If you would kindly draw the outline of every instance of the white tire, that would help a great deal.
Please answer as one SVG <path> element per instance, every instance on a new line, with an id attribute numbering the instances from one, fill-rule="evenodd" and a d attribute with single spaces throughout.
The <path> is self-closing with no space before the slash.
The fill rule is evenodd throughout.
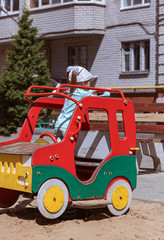
<path id="1" fill-rule="evenodd" d="M 51 180 L 47 180 L 40 188 L 38 192 L 37 198 L 37 202 L 38 208 L 41 214 L 45 217 L 49 219 L 55 219 L 59 217 L 63 214 L 67 207 L 68 203 L 68 191 L 66 186 L 61 180 L 57 179 L 49 179 Z"/>
<path id="2" fill-rule="evenodd" d="M 120 179 L 118 180 L 116 180 L 109 188 L 107 192 L 107 200 L 112 201 L 112 204 L 107 205 L 109 212 L 113 215 L 118 216 L 123 214 L 126 213 L 130 206 L 130 205 L 132 198 L 132 190 L 130 185 L 126 180 Z"/>

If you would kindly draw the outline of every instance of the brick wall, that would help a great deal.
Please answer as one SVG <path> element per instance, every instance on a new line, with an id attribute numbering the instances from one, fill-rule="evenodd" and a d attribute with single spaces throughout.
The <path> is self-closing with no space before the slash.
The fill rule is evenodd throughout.
<path id="1" fill-rule="evenodd" d="M 65 70 L 68 64 L 68 46 L 88 45 L 88 68 L 93 74 L 98 76 L 97 85 L 102 87 L 137 86 L 151 86 L 155 85 L 156 75 L 156 43 L 155 39 L 156 23 L 156 10 L 155 1 L 151 1 L 150 7 L 145 7 L 126 10 L 121 10 L 121 0 L 106 0 L 106 7 L 93 5 L 70 5 L 68 6 L 43 10 L 32 11 L 31 16 L 34 20 L 33 25 L 39 27 L 39 35 L 44 35 L 50 48 L 50 67 L 53 79 L 65 79 Z M 122 63 L 121 56 L 121 43 L 124 41 L 138 41 L 146 39 L 150 39 L 150 72 L 148 75 L 128 76 L 121 76 L 121 70 Z M 16 30 L 16 24 L 10 19 L 4 17 L 0 19 L 0 38 L 1 40 L 9 38 Z M 164 55 L 161 55 L 159 60 L 163 65 L 164 61 Z M 162 34 L 159 40 L 162 45 L 164 42 L 164 38 Z M 0 56 L 0 65 L 4 61 L 2 56 Z M 160 9 L 160 14 L 164 13 L 163 6 Z M 164 67 L 161 64 L 160 68 L 162 72 Z M 159 51 L 163 51 L 163 46 L 161 46 Z M 163 28 L 161 26 L 160 31 L 164 32 Z M 99 29 L 101 34 L 98 34 Z"/>
<path id="2" fill-rule="evenodd" d="M 34 25 L 38 27 L 40 30 L 40 34 L 49 33 L 53 33 L 55 38 L 58 34 L 64 34 L 69 31 L 80 30 L 80 31 L 84 30 L 93 29 L 98 29 L 99 30 L 104 29 L 105 8 L 102 6 L 91 6 L 87 5 L 81 6 L 77 5 L 71 5 L 64 8 L 55 8 L 49 9 L 45 11 L 39 11 L 33 12 L 32 11 L 31 16 L 34 20 Z"/>
<path id="3" fill-rule="evenodd" d="M 3 42 L 8 42 L 10 37 L 12 37 L 10 36 L 16 33 L 18 28 L 17 29 L 17 25 L 12 19 L 5 17 L 0 17 L 0 44 L 2 43 L 3 45 Z M 13 17 L 16 19 L 18 16 L 17 14 L 17 17 Z"/>
<path id="4" fill-rule="evenodd" d="M 51 50 L 51 56 L 52 76 L 58 78 L 64 78 L 65 74 L 65 69 L 67 65 L 67 50 L 69 45 L 88 45 L 88 68 L 93 74 L 98 76 L 97 86 L 108 87 L 113 86 L 117 87 L 122 86 L 151 86 L 155 85 L 155 65 L 156 61 L 155 56 L 156 47 L 155 36 L 155 6 L 152 2 L 150 7 L 134 9 L 123 11 L 120 10 L 120 1 L 110 0 L 106 0 L 106 31 L 104 36 L 96 35 L 76 37 L 52 41 Z M 143 76 L 133 76 L 121 77 L 121 45 L 122 41 L 128 41 L 143 40 L 145 39 L 149 39 L 151 52 L 150 57 L 150 74 Z M 93 28 L 92 14 L 97 14 L 97 18 L 101 18 L 93 9 L 91 14 L 89 14 L 89 10 L 85 12 L 85 7 L 81 6 L 77 6 L 75 15 L 77 19 L 81 19 L 81 22 L 75 21 L 77 29 L 87 26 L 89 28 Z M 62 62 L 57 62 L 59 58 Z M 104 20 L 102 19 L 102 26 Z"/>

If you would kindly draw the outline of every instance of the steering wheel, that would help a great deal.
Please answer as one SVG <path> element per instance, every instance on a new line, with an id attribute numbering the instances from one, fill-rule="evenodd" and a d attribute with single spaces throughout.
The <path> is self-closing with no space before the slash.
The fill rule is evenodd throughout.
<path id="1" fill-rule="evenodd" d="M 45 136 L 49 136 L 56 144 L 58 142 L 56 138 L 53 134 L 48 132 L 45 132 L 41 134 L 39 138 L 43 138 Z"/>

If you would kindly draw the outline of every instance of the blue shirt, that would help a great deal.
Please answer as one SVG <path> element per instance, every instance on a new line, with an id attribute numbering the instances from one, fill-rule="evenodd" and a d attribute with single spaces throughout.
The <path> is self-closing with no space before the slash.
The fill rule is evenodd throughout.
<path id="1" fill-rule="evenodd" d="M 60 115 L 59 115 L 57 120 L 55 124 L 55 129 L 59 129 L 63 132 L 63 136 L 65 132 L 72 116 L 74 110 L 77 104 L 76 103 L 72 101 L 67 98 L 66 98 L 62 109 Z M 83 90 L 85 89 L 76 88 L 71 97 L 78 101 L 79 101 L 83 98 L 89 96 L 93 96 L 98 97 L 95 95 L 94 95 L 92 90 L 87 90 L 89 91 Z M 110 95 L 110 93 L 108 92 L 104 92 L 103 94 L 98 96 L 102 97 L 109 97 Z"/>

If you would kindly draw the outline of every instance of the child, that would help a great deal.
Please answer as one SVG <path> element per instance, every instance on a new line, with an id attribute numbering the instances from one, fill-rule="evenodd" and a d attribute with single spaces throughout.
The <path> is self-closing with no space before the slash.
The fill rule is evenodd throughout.
<path id="1" fill-rule="evenodd" d="M 58 118 L 55 124 L 55 135 L 59 143 L 61 141 L 64 135 L 71 118 L 74 110 L 76 106 L 76 103 L 66 98 L 65 101 L 64 105 Z M 69 66 L 67 69 L 67 80 L 68 84 L 75 85 L 90 87 L 90 81 L 93 75 L 84 68 L 79 66 Z M 73 98 L 79 101 L 83 98 L 89 96 L 96 96 L 93 94 L 95 94 L 93 90 L 87 90 L 79 88 L 75 88 L 71 87 L 68 91 L 68 94 Z M 105 92 L 99 96 L 104 97 L 109 97 L 111 93 L 107 92 Z"/>

